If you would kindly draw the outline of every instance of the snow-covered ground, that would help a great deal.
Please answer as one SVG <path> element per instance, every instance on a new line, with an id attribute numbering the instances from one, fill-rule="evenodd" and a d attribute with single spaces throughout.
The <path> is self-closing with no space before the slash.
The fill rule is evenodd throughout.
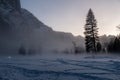
<path id="1" fill-rule="evenodd" d="M 56 54 L 58 55 L 52 54 L 50 54 L 46 56 L 45 55 L 35 56 L 1 56 L 0 59 L 0 80 L 120 80 L 120 55 L 94 55 L 96 56 L 88 55 L 70 55 L 66 54 L 64 55 Z"/>

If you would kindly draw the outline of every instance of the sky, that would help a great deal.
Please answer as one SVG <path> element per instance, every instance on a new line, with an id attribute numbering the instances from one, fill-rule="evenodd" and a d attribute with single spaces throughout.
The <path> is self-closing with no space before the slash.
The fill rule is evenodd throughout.
<path id="1" fill-rule="evenodd" d="M 58 31 L 69 32 L 76 36 L 79 35 L 80 35 L 84 36 L 83 31 L 84 33 L 84 27 L 87 13 L 90 8 L 93 10 L 95 17 L 97 21 L 97 23 L 99 30 L 99 35 L 105 35 L 103 34 L 111 35 L 115 35 L 119 34 L 120 31 L 115 27 L 119 25 L 120 25 L 120 0 L 21 0 L 21 3 L 22 7 L 28 10 L 34 14 L 37 18 L 45 24 L 52 28 L 53 30 Z"/>

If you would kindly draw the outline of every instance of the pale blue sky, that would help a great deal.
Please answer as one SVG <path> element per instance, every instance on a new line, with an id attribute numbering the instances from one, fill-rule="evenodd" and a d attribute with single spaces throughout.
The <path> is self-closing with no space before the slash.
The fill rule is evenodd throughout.
<path id="1" fill-rule="evenodd" d="M 44 22 L 44 23 L 52 28 L 53 28 L 53 30 L 59 31 L 70 32 L 74 34 L 75 35 L 82 35 L 83 37 L 84 27 L 86 16 L 88 12 L 89 8 L 93 8 L 92 9 L 94 13 L 98 23 L 99 33 L 100 35 L 107 34 L 107 35 L 110 34 L 115 35 L 119 33 L 119 32 L 116 27 L 117 26 L 120 24 L 120 0 L 21 0 L 22 7 L 28 10 L 34 14 L 40 21 Z"/>

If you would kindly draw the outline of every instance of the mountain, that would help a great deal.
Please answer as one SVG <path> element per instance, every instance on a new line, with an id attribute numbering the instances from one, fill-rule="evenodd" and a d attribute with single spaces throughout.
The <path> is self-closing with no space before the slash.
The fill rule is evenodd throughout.
<path id="1" fill-rule="evenodd" d="M 0 0 L 0 53 L 3 54 L 10 54 L 8 55 L 15 54 L 20 54 L 21 52 L 25 54 L 32 54 L 49 53 L 75 53 L 76 51 L 79 52 L 84 52 L 85 50 L 85 44 L 84 37 L 80 36 L 74 36 L 70 33 L 60 32 L 52 30 L 52 28 L 51 28 L 43 23 L 44 22 L 39 21 L 32 13 L 26 10 L 21 8 L 20 1 L 21 0 L 13 0 L 13 2 L 11 2 L 8 0 Z M 116 36 L 110 36 L 102 35 L 104 36 L 100 36 L 100 40 L 103 48 L 107 48 L 107 46 L 111 39 L 112 39 Z"/>
<path id="2" fill-rule="evenodd" d="M 20 52 L 24 52 L 24 54 L 28 54 L 49 53 L 74 53 L 75 49 L 75 45 L 73 43 L 77 44 L 77 46 L 81 46 L 82 47 L 84 43 L 83 42 L 79 44 L 79 40 L 82 39 L 81 41 L 83 41 L 83 38 L 81 37 L 77 38 L 75 37 L 70 33 L 58 32 L 54 31 L 49 27 L 37 19 L 33 14 L 26 10 L 19 7 L 16 5 L 21 5 L 18 3 L 19 1 L 15 3 L 16 2 L 14 2 L 17 7 L 18 8 L 13 8 L 13 4 L 12 4 L 8 2 L 10 0 L 0 0 L 0 3 L 0 4 L 3 4 L 1 1 L 5 1 L 4 2 L 6 5 L 2 6 L 2 5 L 0 7 L 0 53 L 5 54 L 19 54 Z M 4 7 L 7 5 L 7 7 L 7 8 Z M 12 1 L 16 1 L 18 0 L 14 0 Z M 19 9 L 20 8 L 20 11 Z"/>

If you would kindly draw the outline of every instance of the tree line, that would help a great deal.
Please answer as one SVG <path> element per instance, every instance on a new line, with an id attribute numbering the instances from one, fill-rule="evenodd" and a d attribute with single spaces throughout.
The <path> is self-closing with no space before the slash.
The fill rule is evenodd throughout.
<path id="1" fill-rule="evenodd" d="M 117 36 L 109 42 L 107 49 L 109 53 L 110 52 L 119 53 L 120 51 L 120 35 Z"/>

